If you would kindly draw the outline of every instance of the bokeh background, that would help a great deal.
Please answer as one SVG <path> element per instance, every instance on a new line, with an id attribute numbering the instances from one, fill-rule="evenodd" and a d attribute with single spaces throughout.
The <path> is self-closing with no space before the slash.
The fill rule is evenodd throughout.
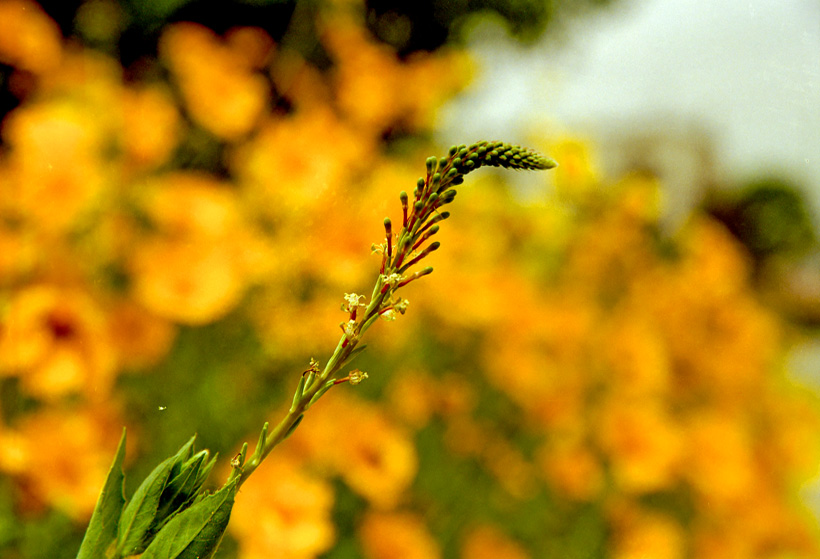
<path id="1" fill-rule="evenodd" d="M 362 385 L 334 388 L 241 491 L 220 558 L 513 559 L 558 557 L 635 559 L 814 558 L 820 556 L 816 478 L 820 461 L 820 342 L 820 256 L 816 237 L 819 194 L 817 149 L 820 18 L 816 2 L 776 10 L 771 2 L 746 2 L 731 9 L 662 0 L 487 0 L 466 2 L 97 0 L 39 4 L 26 0 L 0 1 L 0 557 L 22 559 L 74 557 L 124 425 L 128 428 L 127 491 L 196 432 L 199 444 L 223 456 L 219 479 L 244 440 L 253 443 L 264 420 L 277 420 L 309 359 L 326 360 L 338 340 L 344 292 L 367 293 L 379 269 L 370 244 L 381 240 L 383 217 L 400 218 L 398 191 L 412 188 L 426 157 L 485 137 L 530 145 L 560 161 L 555 172 L 523 174 L 483 170 L 470 176 L 439 236 L 443 246 L 430 260 L 436 273 L 407 287 L 408 313 L 368 332 L 368 349 L 354 365 L 370 373 Z"/>

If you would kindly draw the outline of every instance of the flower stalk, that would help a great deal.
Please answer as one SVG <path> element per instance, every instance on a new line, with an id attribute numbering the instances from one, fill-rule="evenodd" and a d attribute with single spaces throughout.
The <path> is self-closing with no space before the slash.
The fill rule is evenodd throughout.
<path id="1" fill-rule="evenodd" d="M 410 269 L 440 247 L 437 241 L 426 244 L 439 230 L 438 223 L 448 217 L 440 208 L 453 200 L 465 174 L 482 166 L 492 166 L 519 169 L 550 169 L 556 162 L 528 150 L 499 142 L 479 142 L 470 146 L 453 146 L 445 158 L 428 157 L 426 177 L 418 179 L 411 204 L 406 192 L 401 192 L 402 228 L 395 237 L 391 220 L 384 219 L 385 242 L 372 248 L 383 256 L 380 269 L 368 304 L 364 295 L 347 293 L 341 310 L 348 314 L 348 320 L 340 324 L 342 335 L 334 351 L 323 368 L 313 358 L 301 375 L 287 413 L 272 429 L 267 422 L 262 428 L 253 454 L 249 458 L 247 442 L 231 461 L 231 472 L 225 484 L 213 494 L 201 489 L 216 461 L 207 451 L 193 452 L 193 438 L 175 454 L 156 467 L 127 502 L 123 491 L 124 475 L 122 471 L 125 443 L 125 432 L 78 554 L 78 559 L 122 559 L 139 554 L 144 559 L 205 559 L 213 556 L 227 527 L 235 497 L 240 487 L 256 470 L 275 447 L 290 436 L 302 421 L 307 410 L 334 386 L 345 383 L 357 385 L 369 376 L 356 368 L 345 374 L 341 372 L 366 346 L 360 342 L 363 335 L 379 317 L 390 322 L 405 312 L 409 303 L 396 293 L 410 283 L 432 273 L 430 265 L 410 274 Z"/>
<path id="2" fill-rule="evenodd" d="M 397 311 L 403 315 L 408 301 L 396 297 L 397 291 L 414 281 L 433 272 L 433 268 L 428 266 L 409 275 L 404 274 L 441 246 L 436 240 L 421 248 L 441 228 L 437 224 L 450 216 L 449 212 L 440 211 L 441 207 L 452 202 L 457 194 L 456 187 L 463 183 L 464 176 L 481 167 L 499 167 L 520 170 L 542 170 L 555 168 L 555 161 L 525 148 L 500 142 L 481 141 L 470 145 L 451 146 L 447 156 L 440 158 L 431 157 L 426 160 L 426 176 L 418 179 L 413 201 L 404 190 L 399 195 L 402 211 L 402 227 L 395 238 L 390 218 L 384 220 L 385 242 L 374 246 L 374 251 L 382 253 L 382 260 L 369 305 L 361 303 L 362 296 L 351 294 L 346 296 L 349 320 L 341 325 L 343 333 L 333 353 L 323 369 L 313 360 L 299 381 L 292 404 L 284 418 L 268 433 L 267 422 L 254 452 L 246 462 L 244 449 L 234 460 L 229 482 L 244 483 L 276 446 L 288 437 L 298 425 L 308 408 L 334 386 L 346 382 L 357 384 L 367 377 L 367 373 L 356 370 L 344 375 L 339 372 L 365 347 L 358 345 L 362 336 L 379 317 L 388 320 L 395 320 Z"/>

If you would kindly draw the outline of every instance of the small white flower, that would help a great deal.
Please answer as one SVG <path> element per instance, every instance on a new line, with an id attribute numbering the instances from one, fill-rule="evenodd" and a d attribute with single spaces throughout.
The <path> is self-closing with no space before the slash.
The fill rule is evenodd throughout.
<path id="1" fill-rule="evenodd" d="M 361 306 L 366 306 L 364 302 L 366 296 L 353 293 L 346 293 L 344 297 L 345 301 L 347 302 L 348 310 L 351 311 L 355 308 Z"/>
<path id="2" fill-rule="evenodd" d="M 356 329 L 357 323 L 355 320 L 350 320 L 343 324 L 343 328 L 345 336 L 349 339 L 352 340 L 357 337 L 356 333 Z"/>
<path id="3" fill-rule="evenodd" d="M 381 278 L 384 283 L 390 285 L 391 287 L 396 285 L 398 283 L 403 279 L 401 275 L 397 273 L 393 273 L 388 275 L 382 275 Z"/>
<path id="4" fill-rule="evenodd" d="M 380 318 L 384 319 L 386 321 L 392 321 L 396 320 L 397 316 L 397 312 L 393 309 L 388 309 L 380 314 Z"/>
<path id="5" fill-rule="evenodd" d="M 368 374 L 365 372 L 355 369 L 349 372 L 349 383 L 352 385 L 356 385 L 363 381 L 364 379 L 368 378 Z"/>
<path id="6" fill-rule="evenodd" d="M 409 305 L 409 301 L 405 299 L 401 299 L 393 305 L 394 309 L 403 315 L 406 311 Z"/>

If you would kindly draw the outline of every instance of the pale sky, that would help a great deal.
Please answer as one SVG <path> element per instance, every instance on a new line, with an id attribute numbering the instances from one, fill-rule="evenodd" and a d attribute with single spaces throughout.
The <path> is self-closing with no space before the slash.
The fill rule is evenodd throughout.
<path id="1" fill-rule="evenodd" d="M 644 123 L 656 115 L 672 115 L 711 129 L 718 161 L 730 177 L 740 179 L 762 170 L 783 170 L 804 183 L 816 210 L 820 212 L 820 0 L 721 0 L 713 3 L 700 0 L 622 0 L 614 9 L 597 12 L 574 25 L 563 43 L 546 42 L 528 50 L 520 47 L 489 25 L 478 26 L 471 38 L 480 69 L 474 87 L 447 114 L 442 143 L 462 142 L 464 138 L 520 138 L 535 121 L 558 123 L 566 130 L 594 131 L 598 127 Z"/>

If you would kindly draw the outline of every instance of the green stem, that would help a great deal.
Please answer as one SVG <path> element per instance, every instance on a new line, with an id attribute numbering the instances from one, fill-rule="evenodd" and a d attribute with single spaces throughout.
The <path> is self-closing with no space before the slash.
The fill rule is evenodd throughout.
<path id="1" fill-rule="evenodd" d="M 355 343 L 343 344 L 347 336 L 342 336 L 333 354 L 321 374 L 316 376 L 310 385 L 304 387 L 301 397 L 296 399 L 285 416 L 269 433 L 262 444 L 257 446 L 253 454 L 244 465 L 240 466 L 228 480 L 234 479 L 237 475 L 241 478 L 238 483 L 241 486 L 259 466 L 277 445 L 286 439 L 296 426 L 304 413 L 309 407 L 312 399 L 325 385 L 329 378 L 333 378 L 349 353 L 355 347 Z"/>
<path id="2" fill-rule="evenodd" d="M 384 257 L 385 268 L 377 278 L 370 301 L 362 318 L 356 323 L 353 334 L 344 333 L 320 375 L 313 361 L 305 379 L 301 379 L 291 406 L 283 419 L 268 433 L 266 423 L 252 457 L 245 462 L 246 444 L 234 461 L 229 483 L 239 478 L 237 485 L 244 483 L 276 446 L 287 438 L 298 425 L 310 405 L 334 385 L 337 373 L 350 359 L 362 335 L 391 303 L 393 294 L 409 282 L 431 272 L 432 267 L 385 288 L 384 277 L 403 273 L 439 246 L 437 242 L 432 243 L 416 256 L 412 256 L 413 250 L 420 247 L 435 231 L 423 236 L 430 226 L 448 216 L 447 212 L 437 213 L 441 206 L 452 201 L 452 196 L 441 199 L 439 195 L 447 188 L 461 184 L 464 175 L 482 166 L 490 166 L 520 169 L 548 169 L 554 167 L 556 163 L 524 148 L 498 142 L 479 142 L 470 146 L 451 146 L 448 157 L 440 159 L 428 158 L 426 179 L 419 179 L 413 204 L 409 204 L 405 192 L 400 195 L 403 212 L 403 226 L 393 251 L 390 247 L 392 231 L 389 219 L 385 220 L 388 253 Z"/>

